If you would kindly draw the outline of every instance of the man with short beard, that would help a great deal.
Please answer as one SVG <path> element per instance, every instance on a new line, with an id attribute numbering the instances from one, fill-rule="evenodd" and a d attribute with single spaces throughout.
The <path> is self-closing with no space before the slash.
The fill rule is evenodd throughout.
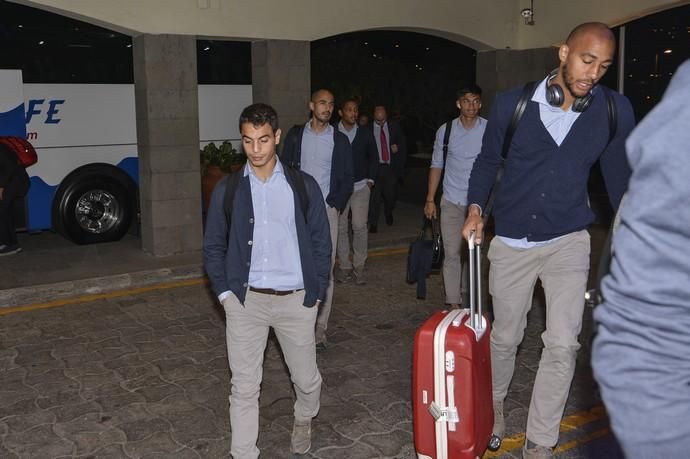
<path id="1" fill-rule="evenodd" d="M 313 92 L 309 105 L 312 117 L 306 124 L 293 126 L 287 134 L 281 156 L 281 162 L 307 173 L 315 178 L 323 194 L 329 223 L 332 248 L 331 267 L 328 290 L 324 302 L 320 306 L 315 329 L 316 345 L 321 349 L 325 347 L 327 341 L 326 332 L 332 305 L 334 280 L 332 272 L 335 260 L 338 231 L 338 218 L 345 208 L 353 191 L 352 155 L 350 143 L 347 137 L 329 123 L 335 107 L 333 93 L 325 88 Z"/>
<path id="2" fill-rule="evenodd" d="M 366 278 L 365 263 L 367 258 L 368 242 L 368 231 L 367 224 L 370 196 L 370 191 L 374 184 L 378 166 L 378 156 L 372 130 L 367 126 L 358 125 L 358 102 L 354 99 L 348 99 L 343 104 L 339 112 L 341 120 L 338 124 L 339 131 L 346 135 L 351 144 L 354 176 L 354 191 L 339 219 L 337 251 L 339 263 L 335 276 L 338 282 L 347 282 L 353 279 L 357 285 L 363 285 L 367 282 Z M 348 214 L 351 212 L 353 258 L 350 262 L 350 241 L 349 236 L 350 222 Z"/>
<path id="3" fill-rule="evenodd" d="M 588 203 L 587 184 L 591 166 L 599 159 L 612 207 L 616 209 L 627 186 L 630 170 L 625 155 L 625 140 L 634 125 L 633 109 L 626 98 L 597 84 L 612 63 L 616 46 L 613 32 L 603 23 L 585 23 L 576 27 L 558 51 L 560 66 L 534 88 L 509 147 L 502 181 L 496 196 L 494 215 L 496 236 L 491 242 L 488 256 L 491 263 L 489 285 L 495 318 L 491 334 L 491 352 L 495 422 L 493 433 L 501 438 L 504 433 L 503 405 L 514 370 L 516 350 L 523 338 L 536 281 L 540 278 L 546 300 L 546 331 L 541 335 L 544 345 L 529 408 L 523 458 L 552 458 L 573 375 L 584 308 L 584 297 L 590 262 L 590 238 L 586 228 L 595 219 Z M 481 151 L 471 171 L 468 195 L 468 214 L 462 234 L 468 240 L 472 232 L 480 242 L 483 234 L 482 214 L 501 163 L 503 140 L 522 92 L 522 86 L 497 96 L 489 117 Z M 614 136 L 610 138 L 608 101 L 610 96 L 615 103 L 617 123 Z"/>

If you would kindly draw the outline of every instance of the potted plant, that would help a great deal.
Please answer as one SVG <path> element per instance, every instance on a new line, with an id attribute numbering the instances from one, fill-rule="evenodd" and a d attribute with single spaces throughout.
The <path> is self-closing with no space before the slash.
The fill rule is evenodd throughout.
<path id="1" fill-rule="evenodd" d="M 246 155 L 232 146 L 231 142 L 226 140 L 219 146 L 212 142 L 206 145 L 200 152 L 202 180 L 202 193 L 204 214 L 208 207 L 211 194 L 217 182 L 230 173 L 240 169 L 246 163 Z"/>

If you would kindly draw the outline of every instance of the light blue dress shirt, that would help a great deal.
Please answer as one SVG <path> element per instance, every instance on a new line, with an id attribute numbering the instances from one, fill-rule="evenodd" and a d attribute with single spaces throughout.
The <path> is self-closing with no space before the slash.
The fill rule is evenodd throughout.
<path id="1" fill-rule="evenodd" d="M 308 122 L 305 126 L 302 139 L 300 166 L 301 170 L 315 178 L 323 194 L 324 202 L 330 191 L 330 187 L 332 160 L 334 145 L 334 128 L 330 124 L 322 133 L 317 133 L 312 130 L 310 126 L 311 122 Z"/>
<path id="2" fill-rule="evenodd" d="M 483 136 L 487 123 L 486 119 L 478 117 L 474 125 L 470 129 L 466 129 L 462 124 L 459 117 L 453 121 L 448 147 L 448 153 L 445 166 L 445 173 L 443 181 L 443 194 L 444 198 L 454 204 L 461 206 L 467 206 L 467 195 L 469 184 L 469 179 L 475 159 L 481 150 Z M 443 169 L 443 144 L 446 128 L 445 123 L 437 130 L 431 164 L 431 168 Z"/>
<path id="3" fill-rule="evenodd" d="M 556 144 L 560 146 L 567 136 L 580 113 L 572 111 L 572 105 L 566 112 L 560 108 L 550 105 L 546 99 L 546 91 L 547 77 L 537 87 L 531 100 L 539 104 L 540 114 L 540 119 Z M 514 239 L 501 236 L 497 236 L 507 245 L 514 248 L 523 248 L 523 249 L 546 245 L 559 239 L 564 236 L 544 241 L 528 241 L 526 237 L 521 239 Z"/>
<path id="4" fill-rule="evenodd" d="M 277 161 L 271 177 L 265 182 L 259 179 L 249 164 L 245 166 L 244 175 L 249 175 L 254 215 L 253 244 L 248 282 L 250 286 L 258 288 L 269 288 L 277 290 L 288 290 L 304 288 L 298 241 L 295 220 L 294 195 L 285 175 L 282 163 Z"/>

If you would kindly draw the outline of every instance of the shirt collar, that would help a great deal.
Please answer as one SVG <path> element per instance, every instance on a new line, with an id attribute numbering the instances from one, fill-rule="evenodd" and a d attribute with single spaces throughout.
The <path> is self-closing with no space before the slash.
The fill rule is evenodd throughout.
<path id="1" fill-rule="evenodd" d="M 326 129 L 322 132 L 321 133 L 317 133 L 311 129 L 311 120 L 309 120 L 305 125 L 305 130 L 312 134 L 313 135 L 317 135 L 317 136 L 329 134 L 329 135 L 333 135 L 333 126 L 329 124 Z"/>
<path id="2" fill-rule="evenodd" d="M 469 129 L 465 128 L 461 121 L 461 119 L 459 115 L 456 119 L 456 124 L 461 127 L 467 131 L 469 131 L 479 127 L 485 122 L 483 118 L 480 116 L 477 117 L 477 120 L 473 126 Z"/>
<path id="3" fill-rule="evenodd" d="M 547 76 L 538 84 L 536 89 L 530 101 L 536 102 L 542 106 L 554 112 L 558 112 L 567 113 L 572 111 L 572 104 L 567 111 L 560 110 L 560 107 L 555 107 L 548 103 L 546 96 L 546 88 L 547 82 L 549 77 Z M 592 88 L 592 93 L 596 94 L 598 90 L 598 85 Z"/>
<path id="4" fill-rule="evenodd" d="M 530 101 L 536 102 L 542 105 L 560 110 L 560 108 L 551 106 L 546 99 L 546 84 L 549 77 L 546 77 L 538 84 Z"/>
<path id="5" fill-rule="evenodd" d="M 353 128 L 352 129 L 348 131 L 343 124 L 341 120 L 338 124 L 338 129 L 344 133 L 356 133 L 358 128 L 358 127 L 357 123 L 355 123 Z"/>
<path id="6" fill-rule="evenodd" d="M 281 175 L 285 175 L 283 166 L 281 162 L 276 153 L 276 163 L 272 175 L 269 179 L 270 181 L 277 174 Z M 253 168 L 247 160 L 244 169 L 243 176 L 247 176 L 250 175 L 259 180 Z"/>

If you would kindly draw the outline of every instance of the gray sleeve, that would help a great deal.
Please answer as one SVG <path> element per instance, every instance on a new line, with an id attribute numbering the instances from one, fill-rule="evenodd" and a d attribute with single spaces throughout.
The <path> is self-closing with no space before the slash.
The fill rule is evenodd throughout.
<path id="1" fill-rule="evenodd" d="M 611 424 L 628 457 L 684 457 L 690 445 L 690 425 L 687 420 L 690 403 L 690 216 L 690 107 L 690 60 L 678 70 L 663 99 L 632 133 L 626 144 L 629 162 L 633 171 L 625 201 L 621 209 L 621 223 L 613 239 L 614 254 L 610 273 L 603 281 L 604 302 L 595 310 L 595 319 L 599 325 L 593 351 L 593 368 L 611 419 Z"/>

